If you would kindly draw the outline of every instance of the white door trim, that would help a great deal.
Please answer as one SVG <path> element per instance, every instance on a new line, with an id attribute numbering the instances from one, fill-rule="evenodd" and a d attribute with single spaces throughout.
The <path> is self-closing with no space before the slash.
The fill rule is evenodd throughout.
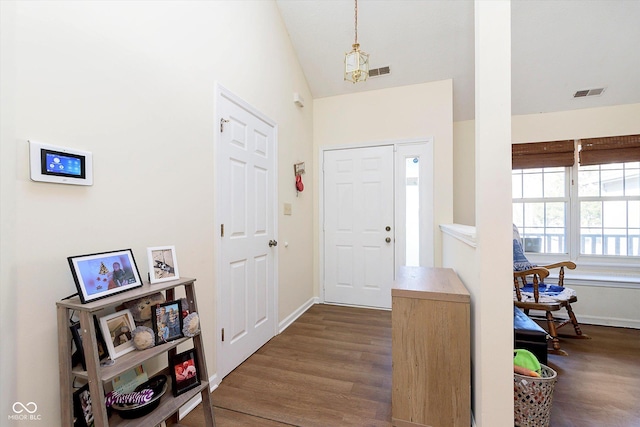
<path id="1" fill-rule="evenodd" d="M 277 180 L 278 172 L 278 126 L 275 122 L 251 105 L 224 87 L 219 82 L 215 82 L 214 116 L 213 163 L 215 167 L 219 161 L 220 127 L 222 116 L 219 109 L 220 99 L 223 97 L 243 108 L 273 128 L 274 133 L 275 155 L 274 162 L 276 179 L 274 180 L 272 189 L 274 197 L 273 212 L 274 240 L 278 240 L 278 184 Z M 220 236 L 221 212 L 219 207 L 224 205 L 221 200 L 219 176 L 214 172 L 215 205 L 214 210 L 215 231 L 214 246 L 215 269 L 214 276 L 216 291 L 216 308 L 214 336 L 216 351 L 216 369 L 212 377 L 217 379 L 218 383 L 222 380 L 219 370 L 222 344 L 221 340 L 222 304 L 220 281 L 220 275 L 222 264 L 222 256 L 220 248 Z M 273 336 L 277 335 L 279 322 L 278 317 L 278 251 L 274 250 L 273 255 L 274 280 L 273 289 L 274 294 L 273 307 L 275 316 Z"/>
<path id="2" fill-rule="evenodd" d="M 324 181 L 323 176 L 324 172 L 324 152 L 326 151 L 356 148 L 363 148 L 390 145 L 394 145 L 394 158 L 398 147 L 412 145 L 422 145 L 426 147 L 427 153 L 429 160 L 430 170 L 427 175 L 428 197 L 432 198 L 426 202 L 430 204 L 431 208 L 429 215 L 431 227 L 430 234 L 426 237 L 421 232 L 421 246 L 423 242 L 431 248 L 429 255 L 431 259 L 429 265 L 434 266 L 434 253 L 433 253 L 435 225 L 433 223 L 433 188 L 434 184 L 433 169 L 433 137 L 426 137 L 424 138 L 410 139 L 391 141 L 383 141 L 336 145 L 319 147 L 318 152 L 318 160 L 317 164 L 319 173 L 318 182 L 319 197 L 318 204 L 318 248 L 319 254 L 318 267 L 319 299 L 321 303 L 325 302 L 324 276 L 325 262 L 324 247 L 325 243 L 324 234 Z M 394 176 L 394 186 L 397 195 L 397 187 L 399 184 L 396 176 Z M 421 261 L 424 259 L 421 255 Z"/>

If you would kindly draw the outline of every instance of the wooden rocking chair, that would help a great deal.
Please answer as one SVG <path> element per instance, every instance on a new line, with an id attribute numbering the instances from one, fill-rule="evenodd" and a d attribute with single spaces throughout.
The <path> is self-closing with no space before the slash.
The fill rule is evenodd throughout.
<path id="1" fill-rule="evenodd" d="M 576 268 L 576 264 L 570 261 L 565 261 L 543 266 L 535 266 L 529 263 L 524 256 L 524 252 L 520 243 L 518 231 L 514 224 L 514 305 L 523 310 L 528 316 L 530 310 L 537 310 L 544 311 L 549 334 L 551 338 L 553 349 L 549 349 L 549 353 L 567 356 L 566 351 L 560 349 L 558 329 L 570 323 L 574 327 L 575 335 L 563 336 L 564 337 L 590 339 L 588 335 L 582 333 L 579 323 L 573 311 L 571 304 L 577 302 L 577 296 L 574 290 L 564 287 L 565 267 L 572 270 Z M 544 279 L 548 277 L 551 269 L 559 268 L 557 284 L 544 283 Z M 552 312 L 565 308 L 569 318 L 561 321 L 554 319 Z M 515 271 L 515 264 L 521 266 L 529 264 L 528 268 Z M 531 285 L 526 279 L 531 276 Z"/>
<path id="2" fill-rule="evenodd" d="M 563 283 L 564 275 L 564 267 L 571 269 L 575 269 L 575 264 L 569 261 L 564 262 L 542 267 L 535 267 L 531 269 L 522 271 L 514 271 L 514 305 L 522 309 L 529 316 L 529 310 L 537 310 L 544 311 L 549 334 L 551 338 L 553 349 L 548 351 L 554 354 L 567 356 L 566 351 L 560 349 L 558 329 L 570 323 L 572 324 L 575 332 L 575 338 L 591 338 L 587 335 L 582 333 L 579 323 L 572 308 L 571 304 L 577 301 L 577 296 L 572 292 L 568 292 L 563 295 L 546 296 L 544 291 L 547 287 L 541 281 L 549 275 L 548 268 L 559 267 L 560 269 L 559 277 L 557 286 L 564 287 Z M 554 318 L 552 312 L 562 310 L 560 309 L 565 308 L 569 317 L 567 320 L 559 321 Z M 522 290 L 530 287 L 527 281 L 527 276 L 532 276 L 533 298 L 528 298 Z M 542 285 L 543 291 L 539 291 Z"/>

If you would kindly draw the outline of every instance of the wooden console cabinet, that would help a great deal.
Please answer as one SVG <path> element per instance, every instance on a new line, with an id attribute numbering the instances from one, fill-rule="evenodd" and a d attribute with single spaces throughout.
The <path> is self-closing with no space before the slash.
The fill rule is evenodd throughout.
<path id="1" fill-rule="evenodd" d="M 84 304 L 76 297 L 58 302 L 57 306 L 61 400 L 61 426 L 73 426 L 73 406 L 72 399 L 74 378 L 82 378 L 88 382 L 91 396 L 91 403 L 96 427 L 117 426 L 147 426 L 152 427 L 175 415 L 179 409 L 197 395 L 201 395 L 205 426 L 212 427 L 215 423 L 209 389 L 209 382 L 201 332 L 191 338 L 185 337 L 141 351 L 130 352 L 118 358 L 112 366 L 101 366 L 98 355 L 95 326 L 93 316 L 100 315 L 104 309 L 113 308 L 125 302 L 158 292 L 165 292 L 166 301 L 175 300 L 175 287 L 184 287 L 187 300 L 192 311 L 197 311 L 197 307 L 194 286 L 195 279 L 183 278 L 152 285 L 146 284 L 141 287 L 106 298 Z M 159 406 L 146 416 L 133 419 L 123 419 L 116 413 L 108 416 L 105 404 L 105 384 L 124 372 L 160 355 L 175 355 L 177 345 L 191 342 L 196 352 L 199 364 L 197 368 L 201 382 L 199 386 L 175 397 L 171 390 L 171 376 L 168 375 L 168 391 L 162 396 Z M 70 320 L 72 311 L 78 313 L 82 331 L 82 339 L 87 371 L 72 368 Z"/>
<path id="2" fill-rule="evenodd" d="M 392 425 L 399 427 L 419 426 L 440 427 L 470 427 L 470 295 L 453 270 L 440 268 L 402 267 L 399 271 L 392 292 Z"/>

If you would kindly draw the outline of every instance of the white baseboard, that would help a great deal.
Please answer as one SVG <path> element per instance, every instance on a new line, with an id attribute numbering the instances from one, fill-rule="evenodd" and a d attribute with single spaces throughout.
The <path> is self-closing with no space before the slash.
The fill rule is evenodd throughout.
<path id="1" fill-rule="evenodd" d="M 319 297 L 312 297 L 310 299 L 279 323 L 278 329 L 278 333 L 281 333 L 313 305 L 319 303 Z"/>
<path id="2" fill-rule="evenodd" d="M 217 374 L 213 374 L 209 379 L 209 389 L 210 393 L 212 392 L 218 387 L 219 383 L 217 378 Z"/>
<path id="3" fill-rule="evenodd" d="M 178 420 L 181 420 L 185 417 L 202 402 L 202 398 L 200 394 L 198 394 L 180 408 L 178 412 Z"/>
<path id="4" fill-rule="evenodd" d="M 636 319 L 615 318 L 611 317 L 597 316 L 587 315 L 577 312 L 575 313 L 580 324 L 584 324 L 602 326 L 622 327 L 627 328 L 640 329 L 640 320 Z M 542 318 L 544 315 L 544 311 L 531 310 L 531 314 Z M 560 315 L 558 316 L 554 315 L 554 319 L 561 321 L 569 319 L 567 317 Z M 564 327 L 566 328 L 570 328 L 570 324 Z"/>
<path id="5" fill-rule="evenodd" d="M 578 319 L 581 324 L 589 324 L 603 326 L 623 327 L 626 328 L 640 329 L 640 320 L 630 319 L 616 318 L 593 316 L 579 314 Z"/>
<path id="6" fill-rule="evenodd" d="M 179 409 L 178 414 L 178 420 L 182 420 L 185 417 L 202 402 L 201 394 L 199 394 L 193 398 Z M 209 378 L 209 393 L 211 393 L 217 388 L 219 384 L 217 380 L 217 374 L 215 374 Z"/>

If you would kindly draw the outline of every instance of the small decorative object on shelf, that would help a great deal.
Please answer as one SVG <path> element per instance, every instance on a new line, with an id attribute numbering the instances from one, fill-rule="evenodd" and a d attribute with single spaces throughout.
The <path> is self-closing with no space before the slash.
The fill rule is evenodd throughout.
<path id="1" fill-rule="evenodd" d="M 194 348 L 175 355 L 169 358 L 169 367 L 171 371 L 173 386 L 173 393 L 175 397 L 199 385 L 200 383 L 199 374 L 197 370 L 198 362 L 197 355 Z"/>
<path id="2" fill-rule="evenodd" d="M 164 343 L 183 337 L 182 328 L 183 320 L 181 314 L 182 309 L 180 300 L 175 300 L 156 305 L 152 311 L 152 325 L 155 336 L 155 340 L 156 344 Z"/>
<path id="3" fill-rule="evenodd" d="M 133 341 L 134 347 L 138 350 L 144 350 L 155 346 L 155 335 L 154 331 L 150 328 L 145 326 L 137 326 L 132 332 Z"/>
<path id="4" fill-rule="evenodd" d="M 176 254 L 174 246 L 163 246 L 161 247 L 153 247 L 147 248 L 149 266 L 150 280 L 151 284 L 159 283 L 171 280 L 175 280 L 179 278 L 179 273 Z"/>
<path id="5" fill-rule="evenodd" d="M 82 304 L 142 286 L 142 282 L 131 249 L 68 257 L 68 261 Z"/>
<path id="6" fill-rule="evenodd" d="M 165 299 L 161 292 L 155 292 L 155 293 L 123 303 L 123 308 L 129 309 L 131 311 L 137 326 L 146 326 L 150 328 L 152 327 L 152 312 L 156 305 L 164 303 Z"/>
<path id="7" fill-rule="evenodd" d="M 106 396 L 106 405 L 110 406 L 118 412 L 122 418 L 127 419 L 139 418 L 150 413 L 159 406 L 161 398 L 167 390 L 167 377 L 164 375 L 157 375 L 136 387 L 134 391 L 127 393 L 120 393 L 113 391 Z"/>
<path id="8" fill-rule="evenodd" d="M 183 332 L 184 336 L 191 337 L 195 336 L 200 330 L 199 315 L 195 312 L 189 314 L 184 318 L 183 323 Z"/>

